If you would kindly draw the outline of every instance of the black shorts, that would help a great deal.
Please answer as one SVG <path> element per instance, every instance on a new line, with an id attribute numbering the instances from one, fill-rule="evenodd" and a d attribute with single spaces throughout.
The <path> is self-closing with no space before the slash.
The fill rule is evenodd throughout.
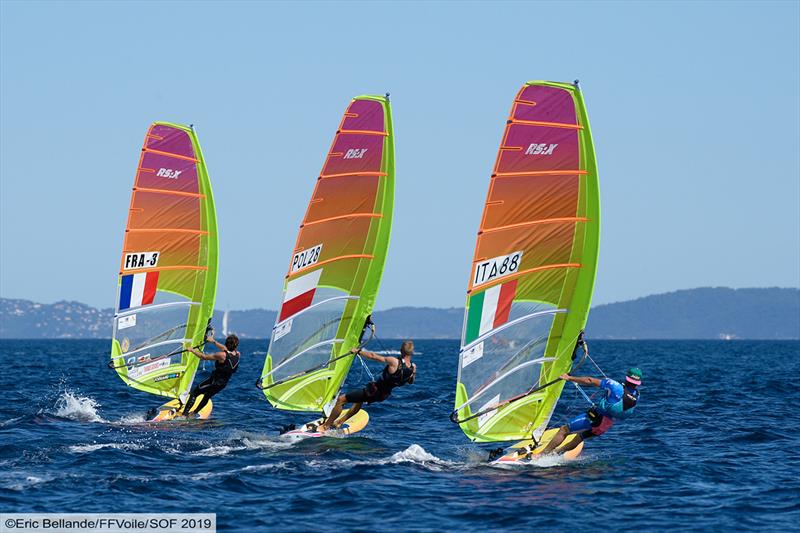
<path id="1" fill-rule="evenodd" d="M 381 388 L 374 382 L 369 382 L 364 388 L 358 389 L 352 389 L 344 394 L 347 403 L 367 403 L 369 404 L 383 401 L 390 396 L 390 391 L 381 391 Z"/>

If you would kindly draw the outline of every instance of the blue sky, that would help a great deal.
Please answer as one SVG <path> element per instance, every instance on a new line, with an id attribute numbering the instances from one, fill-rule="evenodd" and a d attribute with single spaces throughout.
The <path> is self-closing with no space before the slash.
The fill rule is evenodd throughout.
<path id="1" fill-rule="evenodd" d="M 701 286 L 800 286 L 800 6 L 797 2 L 543 3 L 46 3 L 2 1 L 0 12 L 0 296 L 51 302 L 65 298 L 111 308 L 131 186 L 144 132 L 155 119 L 196 125 L 214 187 L 222 242 L 218 308 L 277 307 L 295 234 L 338 121 L 352 95 L 392 92 L 397 154 L 396 210 L 390 252 L 377 308 L 405 305 L 463 306 L 477 226 L 504 123 L 514 94 L 526 79 L 581 80 L 593 129 L 601 180 L 602 224 L 601 253 L 594 303 L 618 301 L 664 291 Z"/>

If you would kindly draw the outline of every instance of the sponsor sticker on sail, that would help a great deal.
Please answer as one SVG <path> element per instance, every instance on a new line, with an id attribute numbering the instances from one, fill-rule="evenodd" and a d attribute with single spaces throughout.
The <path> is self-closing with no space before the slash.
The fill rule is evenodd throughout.
<path id="1" fill-rule="evenodd" d="M 176 379 L 180 377 L 182 374 L 182 372 L 174 372 L 155 377 L 153 380 L 154 383 L 172 379 Z"/>
<path id="2" fill-rule="evenodd" d="M 293 319 L 289 319 L 277 325 L 274 329 L 273 337 L 273 341 L 276 341 L 291 332 Z"/>
<path id="3" fill-rule="evenodd" d="M 171 365 L 170 358 L 165 358 L 154 362 L 138 366 L 136 366 L 129 370 L 127 375 L 129 379 L 137 379 L 141 377 L 152 373 Z"/>
<path id="4" fill-rule="evenodd" d="M 480 342 L 463 353 L 462 362 L 462 368 L 466 367 L 483 356 L 484 343 Z"/>
<path id="5" fill-rule="evenodd" d="M 132 327 L 136 326 L 136 314 L 128 315 L 127 316 L 119 317 L 118 322 L 118 330 L 126 329 Z"/>

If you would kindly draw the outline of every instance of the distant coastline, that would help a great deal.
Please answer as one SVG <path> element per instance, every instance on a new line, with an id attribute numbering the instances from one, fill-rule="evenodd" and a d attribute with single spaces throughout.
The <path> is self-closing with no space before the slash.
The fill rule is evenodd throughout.
<path id="1" fill-rule="evenodd" d="M 588 337 L 596 339 L 800 339 L 800 288 L 756 288 L 734 289 L 717 287 L 689 289 L 648 296 L 628 301 L 599 305 L 592 309 L 587 327 Z M 0 338 L 110 338 L 113 309 L 99 309 L 77 302 L 36 303 L 28 300 L 0 298 Z M 463 317 L 463 308 L 396 307 L 374 313 L 373 318 L 378 327 L 378 337 L 385 339 L 409 338 L 456 339 L 460 337 Z M 245 338 L 264 338 L 269 336 L 276 314 L 274 310 L 252 309 L 228 312 L 228 329 Z M 213 322 L 221 332 L 223 311 L 216 310 Z"/>

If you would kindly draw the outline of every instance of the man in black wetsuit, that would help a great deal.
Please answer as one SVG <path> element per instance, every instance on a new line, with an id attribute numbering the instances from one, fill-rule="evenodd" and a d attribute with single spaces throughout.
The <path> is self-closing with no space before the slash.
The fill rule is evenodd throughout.
<path id="1" fill-rule="evenodd" d="M 352 353 L 360 355 L 366 358 L 386 364 L 378 380 L 370 382 L 362 389 L 353 389 L 339 396 L 336 403 L 327 419 L 317 429 L 318 433 L 333 428 L 346 402 L 354 404 L 339 424 L 342 424 L 357 413 L 364 402 L 368 403 L 381 402 L 388 398 L 394 388 L 408 384 L 413 384 L 416 376 L 416 365 L 411 361 L 414 347 L 413 341 L 408 340 L 403 342 L 400 356 L 384 356 L 362 349 L 353 349 Z"/>
<path id="2" fill-rule="evenodd" d="M 214 340 L 212 330 L 206 340 L 216 346 L 220 351 L 211 354 L 207 354 L 194 348 L 190 348 L 190 351 L 202 360 L 214 361 L 215 367 L 211 375 L 205 380 L 193 388 L 183 410 L 183 416 L 188 416 L 190 412 L 198 412 L 203 409 L 211 397 L 223 390 L 231 377 L 238 368 L 241 353 L 237 351 L 239 340 L 237 336 L 232 334 L 227 337 L 224 345 Z M 203 398 L 193 411 L 193 407 L 198 395 L 202 394 Z"/>

